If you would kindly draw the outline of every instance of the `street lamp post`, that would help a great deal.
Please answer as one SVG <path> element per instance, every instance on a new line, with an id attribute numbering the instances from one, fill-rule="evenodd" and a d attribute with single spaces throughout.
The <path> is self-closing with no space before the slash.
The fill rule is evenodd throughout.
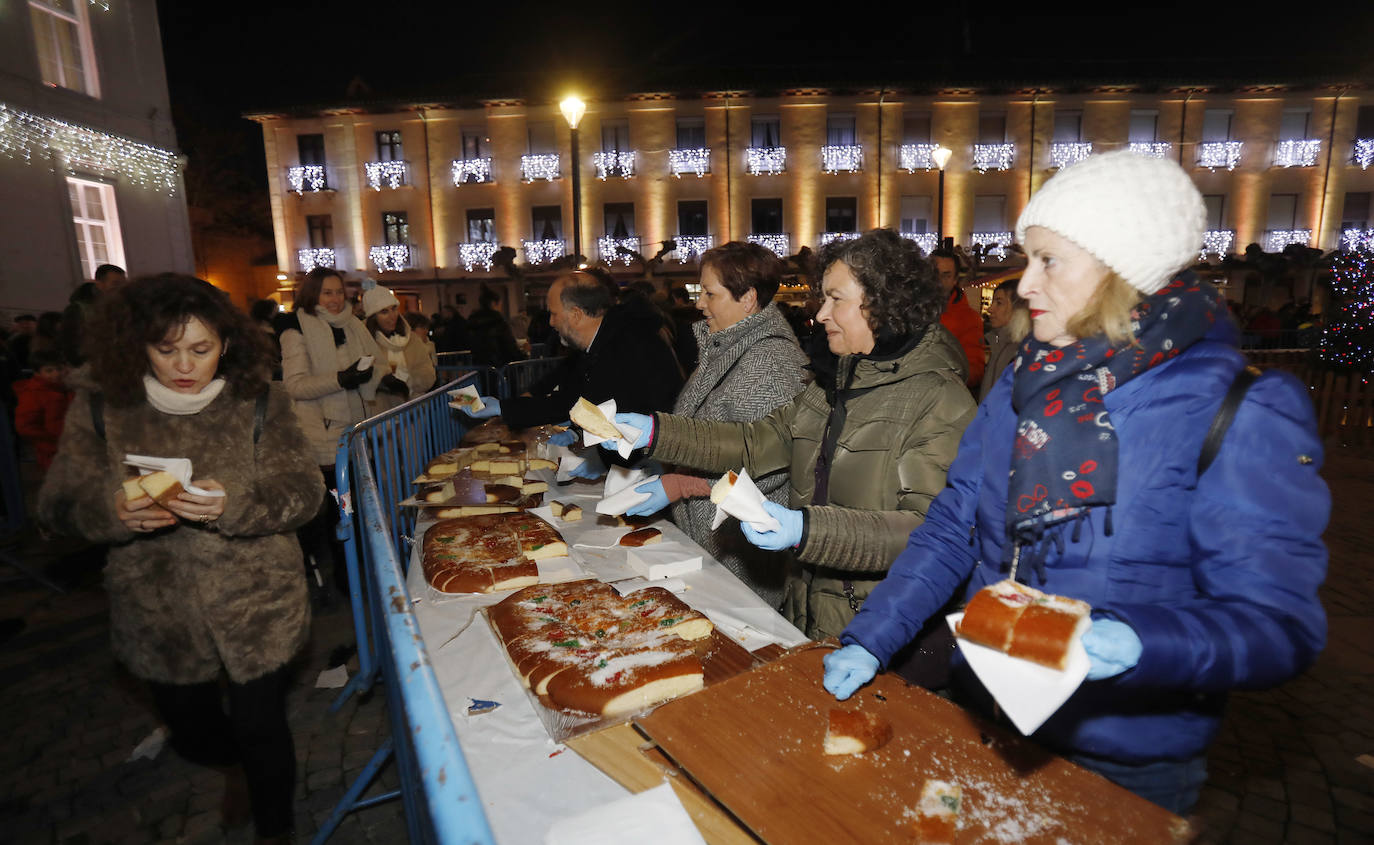
<path id="1" fill-rule="evenodd" d="M 573 222 L 573 256 L 581 256 L 581 200 L 579 142 L 578 124 L 585 113 L 586 107 L 585 102 L 574 96 L 569 96 L 560 103 L 559 108 L 570 128 L 570 140 L 573 204 L 572 214 Z"/>
<path id="2" fill-rule="evenodd" d="M 944 214 L 945 192 L 945 169 L 953 151 L 941 145 L 931 152 L 931 158 L 939 169 L 938 186 L 938 204 L 937 219 L 938 247 L 944 247 Z"/>

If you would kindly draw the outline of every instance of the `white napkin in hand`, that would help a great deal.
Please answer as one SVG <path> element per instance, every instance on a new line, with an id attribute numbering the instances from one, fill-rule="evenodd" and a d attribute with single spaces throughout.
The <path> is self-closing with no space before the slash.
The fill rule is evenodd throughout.
<path id="1" fill-rule="evenodd" d="M 479 391 L 473 385 L 469 385 L 461 388 L 449 391 L 448 395 L 456 400 L 459 396 L 467 396 L 471 397 L 473 401 L 469 404 L 465 404 L 457 401 L 452 401 L 448 404 L 455 409 L 467 409 L 474 413 L 482 411 L 485 407 L 485 403 L 481 399 Z"/>
<path id="2" fill-rule="evenodd" d="M 749 522 L 757 531 L 777 531 L 781 529 L 781 524 L 763 508 L 765 497 L 757 487 L 749 476 L 746 469 L 742 468 L 737 473 L 738 478 L 725 500 L 717 505 L 712 524 L 712 529 L 718 528 L 727 516 L 733 516 L 743 522 Z"/>
<path id="3" fill-rule="evenodd" d="M 615 422 L 616 405 L 615 400 L 611 399 L 596 406 L 621 434 L 617 441 L 617 452 L 623 459 L 628 459 L 630 454 L 634 449 L 634 443 L 642 433 L 639 429 Z M 599 437 L 584 429 L 583 445 L 588 447 L 597 445 L 608 439 Z"/>
<path id="4" fill-rule="evenodd" d="M 126 454 L 124 463 L 138 469 L 141 475 L 148 475 L 158 471 L 167 471 L 180 483 L 184 490 L 195 495 L 215 497 L 223 497 L 226 493 L 222 490 L 208 490 L 191 485 L 192 471 L 192 462 L 185 458 L 163 458 L 130 454 Z"/>
<path id="5" fill-rule="evenodd" d="M 625 513 L 629 508 L 648 500 L 651 494 L 638 492 L 635 487 L 653 478 L 644 469 L 615 466 L 609 469 L 603 490 L 603 498 L 596 506 L 596 513 L 618 516 Z"/>

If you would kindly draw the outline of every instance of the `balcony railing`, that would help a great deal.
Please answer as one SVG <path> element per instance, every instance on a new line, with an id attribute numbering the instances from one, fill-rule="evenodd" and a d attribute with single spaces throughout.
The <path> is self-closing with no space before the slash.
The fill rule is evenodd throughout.
<path id="1" fill-rule="evenodd" d="M 332 188 L 329 183 L 326 167 L 322 165 L 299 165 L 287 167 L 287 180 L 291 191 L 297 193 L 330 191 Z"/>
<path id="2" fill-rule="evenodd" d="M 859 238 L 861 233 L 855 232 L 822 232 L 818 234 L 818 245 L 824 246 L 834 242 L 852 240 Z"/>
<path id="3" fill-rule="evenodd" d="M 1129 145 L 1129 150 L 1134 153 L 1157 158 L 1167 158 L 1172 152 L 1172 144 L 1169 142 L 1157 142 L 1131 142 Z"/>
<path id="4" fill-rule="evenodd" d="M 394 189 L 409 184 L 408 175 L 408 161 L 388 161 L 368 162 L 364 164 L 365 177 L 369 186 L 376 191 L 380 191 L 383 187 Z"/>
<path id="5" fill-rule="evenodd" d="M 566 242 L 561 239 L 544 239 L 542 240 L 523 240 L 522 244 L 527 263 L 536 265 L 552 262 L 567 254 Z"/>
<path id="6" fill-rule="evenodd" d="M 786 147 L 755 147 L 747 148 L 746 152 L 747 170 L 752 175 L 777 175 L 786 171 Z"/>
<path id="7" fill-rule="evenodd" d="M 845 172 L 860 172 L 863 167 L 863 148 L 859 145 L 826 145 L 821 147 L 821 159 L 823 172 L 830 174 Z"/>
<path id="8" fill-rule="evenodd" d="M 398 272 L 411 268 L 413 264 L 413 247 L 408 244 L 387 244 L 371 246 L 369 256 L 377 272 Z"/>
<path id="9" fill-rule="evenodd" d="M 1009 232 L 972 232 L 970 239 L 971 246 L 975 249 L 981 248 L 985 256 L 999 261 L 1006 258 L 1008 249 L 1013 241 L 1013 234 Z"/>
<path id="10" fill-rule="evenodd" d="M 635 151 L 601 151 L 593 154 L 593 163 L 597 172 L 597 178 L 604 181 L 609 177 L 630 178 L 635 175 Z"/>
<path id="11" fill-rule="evenodd" d="M 598 249 L 602 259 L 608 263 L 618 262 L 628 266 L 637 256 L 628 253 L 640 253 L 640 239 L 636 237 L 617 238 L 610 236 L 602 236 L 598 241 Z"/>
<path id="12" fill-rule="evenodd" d="M 983 173 L 990 170 L 1003 171 L 1011 169 L 1014 163 L 1015 155 L 1015 145 L 1011 143 L 999 144 L 974 144 L 973 149 L 973 169 Z"/>
<path id="13" fill-rule="evenodd" d="M 1318 139 L 1295 139 L 1293 140 L 1281 140 L 1276 145 L 1273 165 L 1277 167 L 1306 167 L 1316 165 L 1322 142 Z"/>
<path id="14" fill-rule="evenodd" d="M 539 180 L 552 181 L 561 178 L 561 163 L 560 156 L 554 152 L 546 154 L 527 154 L 521 156 L 521 171 L 523 181 L 528 183 Z"/>
<path id="15" fill-rule="evenodd" d="M 933 232 L 913 233 L 915 232 L 901 232 L 901 236 L 915 242 L 927 256 L 936 249 L 938 245 L 938 237 L 937 233 Z"/>
<path id="16" fill-rule="evenodd" d="M 701 255 L 712 247 L 712 238 L 708 236 L 689 236 L 679 235 L 674 238 L 676 245 L 675 254 L 679 263 L 686 263 L 700 259 Z"/>
<path id="17" fill-rule="evenodd" d="M 1197 166 L 1215 170 L 1221 167 L 1232 171 L 1239 163 L 1243 144 L 1239 141 L 1220 141 L 1218 142 L 1204 142 L 1199 144 Z"/>
<path id="18" fill-rule="evenodd" d="M 1203 233 L 1202 245 L 1200 251 L 1200 258 L 1204 260 L 1211 254 L 1221 258 L 1231 253 L 1235 238 L 1235 232 L 1231 230 L 1208 230 Z"/>
<path id="19" fill-rule="evenodd" d="M 1269 230 L 1265 232 L 1265 251 L 1272 253 L 1282 252 L 1285 247 L 1291 244 L 1300 244 L 1305 246 L 1310 243 L 1312 234 L 1311 229 L 1282 229 L 1280 230 Z"/>
<path id="20" fill-rule="evenodd" d="M 1359 165 L 1362 169 L 1366 169 L 1372 164 L 1374 164 L 1374 138 L 1360 138 L 1354 140 L 1353 145 L 1351 163 Z"/>
<path id="21" fill-rule="evenodd" d="M 458 159 L 451 162 L 452 179 L 455 186 L 472 183 L 492 183 L 492 159 L 487 158 Z"/>
<path id="22" fill-rule="evenodd" d="M 1374 252 L 1374 228 L 1348 228 L 1341 231 L 1340 248 L 1346 251 Z"/>
<path id="23" fill-rule="evenodd" d="M 492 241 L 458 243 L 459 258 L 466 271 L 472 272 L 476 266 L 486 270 L 491 270 L 493 266 L 492 258 L 500 247 L 498 242 Z"/>
<path id="24" fill-rule="evenodd" d="M 700 177 L 710 172 L 710 160 L 711 150 L 706 148 L 669 149 L 669 160 L 670 172 L 679 179 L 682 175 L 690 173 Z"/>
<path id="25" fill-rule="evenodd" d="M 1090 156 L 1092 152 L 1092 142 L 1061 142 L 1050 144 L 1050 157 L 1052 166 L 1061 169 L 1078 162 Z"/>
<path id="26" fill-rule="evenodd" d="M 923 143 L 921 144 L 904 144 L 899 147 L 899 169 L 912 173 L 918 170 L 930 170 L 937 169 L 937 165 L 931 156 L 939 145 L 932 143 Z"/>
<path id="27" fill-rule="evenodd" d="M 780 257 L 785 258 L 790 255 L 790 236 L 786 233 L 752 233 L 746 236 L 748 242 L 760 245 L 770 250 Z"/>
<path id="28" fill-rule="evenodd" d="M 316 267 L 337 267 L 337 256 L 334 248 L 307 248 L 299 249 L 297 253 L 298 263 L 302 271 L 307 273 Z"/>

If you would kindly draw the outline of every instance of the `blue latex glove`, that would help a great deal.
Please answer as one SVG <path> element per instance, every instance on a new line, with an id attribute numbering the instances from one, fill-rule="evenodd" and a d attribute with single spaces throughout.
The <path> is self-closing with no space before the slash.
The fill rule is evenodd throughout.
<path id="1" fill-rule="evenodd" d="M 484 404 L 483 410 L 477 411 L 473 411 L 470 406 L 463 406 L 459 409 L 469 416 L 476 419 L 489 419 L 500 415 L 501 411 L 499 400 L 495 397 L 490 397 L 484 396 L 480 398 Z"/>
<path id="2" fill-rule="evenodd" d="M 876 676 L 879 666 L 879 660 L 860 645 L 850 644 L 824 655 L 823 662 L 824 668 L 823 685 L 826 690 L 835 696 L 838 701 L 844 701 Z"/>
<path id="3" fill-rule="evenodd" d="M 568 428 L 567 430 L 554 433 L 549 439 L 550 444 L 556 446 L 570 446 L 576 443 L 579 439 L 579 434 L 570 427 L 573 424 L 569 421 L 559 424 Z"/>
<path id="4" fill-rule="evenodd" d="M 652 417 L 648 415 L 632 413 L 615 413 L 614 422 L 619 425 L 627 425 L 639 430 L 641 433 L 631 447 L 637 449 L 647 446 L 653 429 Z M 619 441 L 615 439 L 610 439 L 599 444 L 602 448 L 611 451 L 616 451 Z"/>
<path id="5" fill-rule="evenodd" d="M 1091 663 L 1086 680 L 1093 681 L 1114 677 L 1137 665 L 1142 652 L 1142 644 L 1138 636 L 1130 626 L 1117 620 L 1108 618 L 1096 618 L 1087 632 L 1082 636 L 1082 642 Z"/>
<path id="6" fill-rule="evenodd" d="M 646 493 L 650 495 L 649 499 L 626 510 L 626 515 L 637 516 L 647 516 L 655 513 L 667 507 L 670 503 L 662 482 L 659 478 L 654 478 L 635 487 L 635 491 L 639 493 Z"/>
<path id="7" fill-rule="evenodd" d="M 741 529 L 746 539 L 754 545 L 766 550 L 779 550 L 793 547 L 799 544 L 802 538 L 803 524 L 803 515 L 801 511 L 788 509 L 769 500 L 762 503 L 765 510 L 780 523 L 780 531 L 758 531 L 750 523 L 741 522 Z"/>
<path id="8" fill-rule="evenodd" d="M 578 466 L 569 470 L 569 475 L 574 478 L 581 478 L 591 480 L 597 480 L 606 474 L 606 466 L 601 460 L 598 453 L 593 450 L 589 450 L 580 456 L 586 459 Z"/>

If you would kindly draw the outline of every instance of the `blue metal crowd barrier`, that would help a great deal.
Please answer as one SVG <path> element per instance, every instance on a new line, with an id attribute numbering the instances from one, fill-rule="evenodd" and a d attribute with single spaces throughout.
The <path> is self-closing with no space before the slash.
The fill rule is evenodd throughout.
<path id="1" fill-rule="evenodd" d="M 507 363 L 501 370 L 505 383 L 505 394 L 500 397 L 505 398 L 522 395 L 541 379 L 558 368 L 565 360 L 560 357 L 545 357 Z"/>
<path id="2" fill-rule="evenodd" d="M 333 705 L 336 711 L 351 694 L 370 688 L 380 675 L 388 700 L 391 735 L 375 753 L 311 841 L 323 844 L 349 812 L 402 797 L 411 842 L 489 843 L 493 840 L 418 629 L 405 581 L 415 520 L 413 512 L 401 513 L 396 504 L 407 495 L 409 484 L 432 456 L 455 446 L 461 437 L 462 425 L 448 406 L 447 391 L 465 384 L 457 379 L 425 395 L 348 428 L 342 436 L 335 469 L 342 516 L 338 533 L 345 549 L 360 667 Z M 393 754 L 398 765 L 402 788 L 384 795 L 360 797 Z"/>

